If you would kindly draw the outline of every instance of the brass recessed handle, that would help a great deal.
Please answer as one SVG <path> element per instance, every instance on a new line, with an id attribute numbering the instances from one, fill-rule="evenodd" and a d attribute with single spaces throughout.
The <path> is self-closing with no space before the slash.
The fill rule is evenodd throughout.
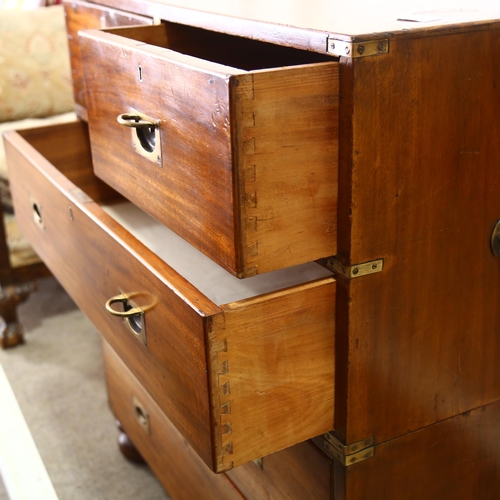
<path id="1" fill-rule="evenodd" d="M 148 436 L 150 433 L 150 419 L 149 414 L 146 410 L 142 403 L 139 401 L 135 395 L 132 396 L 132 404 L 135 417 Z"/>
<path id="2" fill-rule="evenodd" d="M 145 292 L 134 292 L 132 293 L 122 293 L 111 298 L 106 301 L 105 307 L 108 312 L 114 316 L 121 317 L 131 333 L 147 347 L 146 322 L 145 313 L 157 304 L 157 299 L 153 296 Z M 142 296 L 147 297 L 151 302 L 145 306 L 139 306 L 131 299 Z M 116 303 L 123 303 L 123 310 L 118 310 L 111 306 Z"/>
<path id="3" fill-rule="evenodd" d="M 138 129 L 143 128 L 158 128 L 158 123 L 148 118 L 143 115 L 135 113 L 122 113 L 117 118 L 118 123 L 124 126 Z"/>

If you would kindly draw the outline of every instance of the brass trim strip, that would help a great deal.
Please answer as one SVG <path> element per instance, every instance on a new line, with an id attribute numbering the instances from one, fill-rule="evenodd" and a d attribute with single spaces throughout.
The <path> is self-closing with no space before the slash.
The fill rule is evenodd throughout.
<path id="1" fill-rule="evenodd" d="M 385 54 L 389 52 L 389 39 L 383 39 L 360 42 L 351 42 L 338 39 L 328 36 L 327 43 L 327 53 L 339 57 L 358 58 Z"/>
<path id="2" fill-rule="evenodd" d="M 379 259 L 355 265 L 349 266 L 342 264 L 339 260 L 334 257 L 332 257 L 327 260 L 326 266 L 336 273 L 340 274 L 349 279 L 357 278 L 363 276 L 380 272 L 383 270 L 384 261 L 383 259 Z"/>
<path id="3" fill-rule="evenodd" d="M 338 440 L 332 433 L 325 433 L 324 437 L 334 448 L 344 455 L 349 455 L 360 451 L 373 446 L 375 441 L 374 437 L 371 437 L 364 440 L 349 445 L 345 445 Z"/>
<path id="4" fill-rule="evenodd" d="M 330 458 L 338 461 L 343 465 L 347 467 L 362 462 L 375 456 L 375 449 L 374 445 L 375 441 L 373 437 L 349 445 L 345 445 L 338 440 L 333 434 L 328 433 L 313 439 L 314 441 Z"/>

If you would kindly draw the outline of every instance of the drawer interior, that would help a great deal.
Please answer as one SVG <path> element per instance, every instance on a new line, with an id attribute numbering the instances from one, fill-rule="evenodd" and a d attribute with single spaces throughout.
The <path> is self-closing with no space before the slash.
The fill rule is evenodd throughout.
<path id="1" fill-rule="evenodd" d="M 202 253 L 171 230 L 157 221 L 130 202 L 123 202 L 101 206 L 104 210 L 162 259 L 217 305 L 222 305 L 286 288 L 332 275 L 327 269 L 314 262 L 275 271 L 241 280 L 223 269 Z"/>
<path id="2" fill-rule="evenodd" d="M 249 71 L 274 68 L 284 66 L 293 66 L 325 62 L 331 62 L 336 59 L 326 55 L 268 43 L 180 24 L 166 22 L 158 26 L 128 27 L 112 29 L 113 33 L 135 40 L 159 47 L 173 50 L 180 53 L 238 69 Z"/>

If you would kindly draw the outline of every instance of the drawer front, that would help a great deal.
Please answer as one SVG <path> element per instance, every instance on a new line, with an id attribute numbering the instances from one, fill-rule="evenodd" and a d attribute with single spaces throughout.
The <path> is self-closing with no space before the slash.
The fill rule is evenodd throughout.
<path id="1" fill-rule="evenodd" d="M 214 474 L 196 454 L 147 392 L 133 375 L 120 358 L 107 343 L 103 341 L 103 349 L 109 401 L 113 412 L 131 439 L 169 494 L 173 500 L 192 500 L 199 497 L 208 500 L 240 500 L 244 498 L 223 474 Z"/>
<path id="2" fill-rule="evenodd" d="M 64 126 L 8 134 L 6 143 L 14 203 L 19 224 L 41 257 L 172 422 L 205 462 L 216 471 L 221 472 L 333 429 L 334 391 L 335 280 L 330 276 L 231 303 L 216 305 L 154 254 L 105 212 L 96 201 L 108 203 L 117 193 L 93 176 L 86 125 L 80 122 Z M 125 302 L 123 310 L 108 301 L 112 301 Z M 130 317 L 124 322 L 116 313 Z"/>
<path id="3" fill-rule="evenodd" d="M 338 65 L 337 61 L 309 63 L 326 59 L 320 55 L 167 23 L 162 25 L 80 33 L 94 167 L 96 174 L 129 199 L 168 226 L 227 270 L 240 277 L 247 277 L 333 255 L 336 251 L 338 124 Z M 248 68 L 255 68 L 259 63 L 264 69 L 256 71 L 237 69 L 226 64 L 239 63 Z M 135 129 L 133 116 L 146 116 Z"/>
<path id="4" fill-rule="evenodd" d="M 80 49 L 78 41 L 78 30 L 91 29 L 130 25 L 139 25 L 152 24 L 152 19 L 145 17 L 78 0 L 63 1 L 66 19 L 66 28 L 68 37 L 74 94 L 76 109 L 79 116 L 86 119 L 87 115 L 81 59 Z"/>

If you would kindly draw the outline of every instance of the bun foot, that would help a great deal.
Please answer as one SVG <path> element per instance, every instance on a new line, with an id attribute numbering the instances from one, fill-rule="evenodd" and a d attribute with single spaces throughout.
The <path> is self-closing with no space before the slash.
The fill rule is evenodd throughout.
<path id="1" fill-rule="evenodd" d="M 118 440 L 118 445 L 121 452 L 126 459 L 132 462 L 139 464 L 146 464 L 142 456 L 135 446 L 126 433 L 118 420 L 115 420 L 115 423 L 119 431 Z"/>

